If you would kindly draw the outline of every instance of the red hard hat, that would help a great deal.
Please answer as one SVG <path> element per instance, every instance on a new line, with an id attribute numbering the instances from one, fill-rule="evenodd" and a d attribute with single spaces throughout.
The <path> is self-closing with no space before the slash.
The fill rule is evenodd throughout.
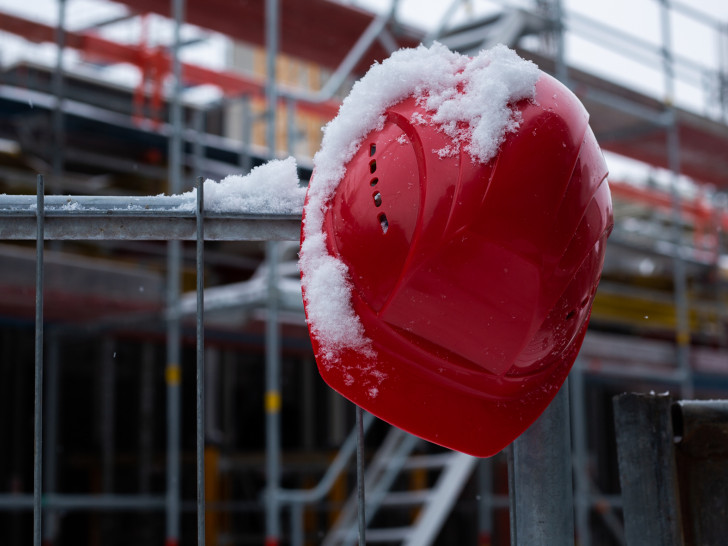
<path id="1" fill-rule="evenodd" d="M 496 156 L 485 164 L 474 162 L 464 149 L 451 155 L 433 153 L 453 143 L 447 135 L 432 124 L 416 122 L 426 113 L 421 103 L 410 97 L 386 109 L 384 126 L 368 134 L 351 160 L 323 215 L 323 229 L 327 253 L 347 265 L 352 306 L 370 343 L 365 350 L 344 347 L 332 359 L 314 327 L 309 330 L 321 375 L 332 388 L 376 416 L 429 441 L 477 456 L 492 456 L 519 436 L 546 408 L 566 378 L 580 348 L 586 330 L 603 263 L 606 240 L 613 223 L 606 165 L 588 122 L 588 115 L 576 97 L 560 83 L 542 72 L 537 82 L 535 100 L 522 100 L 512 107 L 521 114 L 518 130 L 506 134 Z"/>

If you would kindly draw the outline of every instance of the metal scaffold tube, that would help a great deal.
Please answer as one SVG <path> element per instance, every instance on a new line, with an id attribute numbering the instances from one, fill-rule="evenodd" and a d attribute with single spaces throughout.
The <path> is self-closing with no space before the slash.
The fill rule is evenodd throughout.
<path id="1" fill-rule="evenodd" d="M 33 487 L 33 546 L 40 546 L 42 541 L 42 482 L 43 454 L 42 433 L 43 389 L 43 336 L 44 319 L 43 315 L 44 253 L 44 181 L 40 174 L 37 179 L 37 197 L 36 274 L 35 338 L 35 374 L 34 397 L 34 458 Z"/>
<path id="2" fill-rule="evenodd" d="M 197 471 L 197 498 L 198 546 L 205 546 L 205 357 L 204 334 L 204 180 L 200 177 L 197 182 L 197 204 L 196 208 L 197 220 L 196 265 L 196 295 L 197 299 L 196 320 L 196 442 L 197 451 L 196 455 Z"/>
<path id="3" fill-rule="evenodd" d="M 53 111 L 53 144 L 52 167 L 53 183 L 55 187 L 60 188 L 64 170 L 64 151 L 65 141 L 64 118 L 64 68 L 63 57 L 66 39 L 66 14 L 67 0 L 59 0 L 58 7 L 58 23 L 56 29 L 56 46 L 57 50 L 56 65 L 52 80 L 53 92 L 55 99 Z"/>
<path id="4" fill-rule="evenodd" d="M 660 0 L 660 27 L 661 31 L 665 98 L 665 106 L 670 121 L 666 133 L 666 142 L 672 204 L 672 236 L 676 250 L 673 257 L 673 276 L 676 322 L 677 366 L 681 375 L 681 390 L 683 398 L 692 398 L 693 392 L 692 375 L 690 365 L 690 345 L 691 341 L 687 292 L 687 277 L 685 260 L 682 254 L 683 244 L 682 238 L 681 197 L 678 186 L 681 168 L 680 147 L 680 138 L 675 105 L 675 85 L 674 62 L 672 51 L 672 32 L 670 20 L 670 6 L 668 0 Z"/>
<path id="5" fill-rule="evenodd" d="M 181 463 L 180 459 L 181 441 L 181 379 L 182 374 L 181 349 L 181 321 L 178 308 L 181 286 L 181 241 L 171 239 L 167 244 L 167 357 L 166 372 L 167 394 L 167 459 L 166 481 L 167 485 L 166 498 L 166 546 L 176 546 L 179 542 L 181 521 Z M 170 99 L 170 120 L 172 130 L 169 141 L 169 171 L 170 193 L 175 194 L 181 193 L 183 185 L 182 176 L 182 150 L 181 65 L 179 57 L 181 38 L 181 26 L 184 19 L 185 0 L 172 0 L 171 10 L 174 21 L 173 31 L 172 62 L 173 87 Z"/>
<path id="6" fill-rule="evenodd" d="M 574 543 L 574 533 L 571 448 L 569 417 L 569 389 L 567 380 L 551 403 L 535 423 L 513 442 L 509 456 L 509 486 L 512 544 L 519 546 L 545 546 Z"/>
<path id="7" fill-rule="evenodd" d="M 268 295 L 266 329 L 265 392 L 266 438 L 266 470 L 267 482 L 265 498 L 265 546 L 278 546 L 280 539 L 280 502 L 279 495 L 281 468 L 280 425 L 281 398 L 280 387 L 280 327 L 278 323 L 278 272 L 279 248 L 275 241 L 267 241 L 266 250 L 268 270 Z M 269 157 L 274 158 L 276 154 L 276 139 L 277 101 L 276 65 L 278 52 L 279 12 L 278 0 L 266 0 L 265 5 L 266 79 L 266 96 L 267 114 L 266 137 Z"/>
<path id="8" fill-rule="evenodd" d="M 44 239 L 52 240 L 196 240 L 196 216 L 193 197 L 185 195 L 135 197 L 121 196 L 56 196 L 46 196 Z M 205 211 L 205 240 L 261 241 L 266 240 L 299 240 L 301 214 L 286 214 L 268 213 L 264 211 L 248 212 L 223 212 Z M 0 239 L 11 240 L 36 240 L 36 196 L 0 195 Z"/>

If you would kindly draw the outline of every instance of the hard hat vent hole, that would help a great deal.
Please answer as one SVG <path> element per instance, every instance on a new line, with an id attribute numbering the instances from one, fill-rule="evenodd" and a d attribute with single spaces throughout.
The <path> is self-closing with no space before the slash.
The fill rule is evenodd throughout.
<path id="1" fill-rule="evenodd" d="M 386 234 L 389 226 L 387 216 L 383 213 L 381 213 L 378 217 L 379 222 L 383 233 Z"/>
<path id="2" fill-rule="evenodd" d="M 372 187 L 376 186 L 376 185 L 378 182 L 379 181 L 377 177 L 374 177 L 370 182 L 370 186 Z"/>
<path id="3" fill-rule="evenodd" d="M 573 319 L 576 314 L 576 310 L 572 310 L 566 315 L 565 319 L 568 320 Z"/>
<path id="4" fill-rule="evenodd" d="M 376 164 L 376 160 L 372 160 L 369 164 L 370 169 L 370 173 L 374 173 L 375 172 L 377 167 Z"/>
<path id="5" fill-rule="evenodd" d="M 375 206 L 378 207 L 382 205 L 382 197 L 380 192 L 376 192 L 373 194 L 373 198 Z"/>
<path id="6" fill-rule="evenodd" d="M 369 155 L 372 156 L 376 153 L 376 144 L 370 144 Z"/>

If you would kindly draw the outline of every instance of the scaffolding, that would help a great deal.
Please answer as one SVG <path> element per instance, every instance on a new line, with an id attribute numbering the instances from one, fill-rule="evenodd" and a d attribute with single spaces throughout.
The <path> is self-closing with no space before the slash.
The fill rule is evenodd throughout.
<path id="1" fill-rule="evenodd" d="M 561 412 L 515 444 L 508 456 L 510 492 L 522 491 L 534 476 L 533 445 L 554 447 L 553 437 L 564 440 L 548 460 L 566 464 L 551 469 L 558 483 L 569 490 L 558 493 L 560 500 L 571 498 L 571 468 L 574 464 L 574 521 L 568 503 L 546 503 L 553 488 L 527 498 L 511 495 L 511 515 L 553 510 L 541 519 L 562 523 L 550 538 L 557 542 L 576 533 L 581 544 L 624 544 L 620 495 L 603 491 L 594 474 L 593 433 L 587 423 L 587 390 L 598 384 L 678 388 L 683 398 L 692 398 L 696 389 L 706 394 L 725 393 L 726 322 L 723 270 L 725 205 L 720 193 L 728 187 L 727 66 L 712 71 L 680 58 L 672 49 L 672 19 L 676 12 L 715 32 L 723 48 L 728 43 L 726 26 L 681 3 L 658 0 L 661 44 L 645 43 L 580 15 L 565 12 L 559 1 L 541 2 L 532 9 L 515 8 L 506 3 L 495 15 L 463 25 L 451 25 L 450 18 L 465 2 L 454 1 L 435 31 L 429 36 L 396 23 L 396 7 L 379 16 L 317 0 L 305 9 L 296 2 L 256 1 L 244 23 L 245 37 L 265 46 L 266 78 L 207 70 L 180 62 L 180 27 L 185 19 L 234 35 L 226 7 L 219 5 L 219 20 L 211 20 L 199 3 L 125 1 L 131 9 L 171 16 L 175 33 L 169 52 L 160 50 L 155 58 L 172 77 L 173 88 L 166 104 L 169 118 L 156 126 L 132 123 L 129 116 L 71 98 L 61 53 L 65 47 L 77 48 L 107 62 L 138 61 L 135 47 L 118 44 L 89 32 L 66 30 L 65 0 L 60 0 L 57 28 L 3 15 L 2 29 L 58 44 L 58 60 L 47 92 L 22 92 L 14 85 L 0 85 L 0 98 L 14 103 L 31 101 L 51 114 L 50 176 L 55 191 L 65 190 L 67 163 L 79 161 L 71 154 L 70 121 L 101 122 L 168 146 L 166 174 L 152 163 L 145 168 L 168 181 L 169 196 L 47 195 L 40 176 L 35 196 L 0 195 L 0 240 L 36 241 L 35 262 L 34 484 L 32 493 L 0 493 L 1 510 L 34 512 L 33 543 L 57 538 L 58 514 L 70 511 L 163 511 L 167 545 L 182 541 L 181 513 L 194 510 L 197 515 L 197 544 L 206 542 L 205 516 L 248 507 L 205 504 L 206 466 L 212 458 L 205 453 L 205 334 L 204 297 L 204 241 L 266 241 L 258 298 L 253 306 L 264 309 L 266 346 L 264 401 L 266 425 L 265 486 L 251 504 L 265 507 L 265 539 L 270 546 L 287 539 L 293 544 L 305 544 L 304 502 L 318 502 L 335 488 L 353 451 L 353 434 L 317 488 L 307 491 L 285 488 L 281 471 L 281 325 L 285 323 L 282 287 L 285 265 L 279 262 L 283 249 L 274 241 L 298 241 L 301 215 L 218 213 L 202 209 L 202 183 L 194 199 L 183 195 L 185 170 L 208 176 L 232 165 L 248 168 L 275 155 L 278 110 L 287 112 L 287 149 L 292 149 L 297 133 L 295 111 L 331 117 L 336 109 L 335 94 L 351 74 L 402 45 L 438 39 L 463 53 L 504 40 L 569 85 L 590 110 L 592 126 L 604 148 L 667 169 L 667 190 L 615 183 L 615 196 L 640 222 L 638 230 L 618 221 L 612 240 L 603 284 L 595 304 L 592 330 L 554 412 Z M 58 346 L 63 327 L 44 321 L 44 241 L 167 241 L 164 303 L 94 325 L 97 331 L 156 321 L 165 324 L 167 422 L 165 495 L 113 493 L 113 435 L 103 437 L 102 494 L 57 493 L 54 453 L 57 432 L 54 411 L 43 413 L 44 400 L 51 409 L 58 407 Z M 195 242 L 196 434 L 196 504 L 183 501 L 181 473 L 183 395 L 180 384 L 185 305 L 181 287 L 183 254 L 180 241 Z M 663 97 L 656 99 L 569 66 L 564 32 L 609 39 L 614 48 L 652 63 L 658 59 L 663 77 Z M 212 82 L 246 105 L 251 96 L 265 98 L 265 147 L 256 147 L 247 135 L 240 144 L 203 130 L 210 111 L 192 109 L 181 101 L 183 77 L 190 83 Z M 286 88 L 276 81 L 275 60 L 279 52 L 302 55 L 333 69 L 327 85 L 317 93 Z M 479 465 L 478 533 L 484 537 L 493 534 L 493 515 L 508 505 L 495 488 L 497 460 Z M 338 41 L 340 51 L 311 51 L 295 33 L 279 35 L 279 27 L 288 28 L 304 9 Z M 676 106 L 675 78 L 697 78 L 705 78 L 716 108 L 701 115 Z M 648 301 L 649 314 L 661 305 L 668 309 L 663 325 L 630 324 L 622 308 L 616 318 L 609 315 L 609 304 L 632 288 L 631 301 Z M 624 265 L 635 256 L 667 271 L 669 291 L 644 286 Z M 719 190 L 710 198 L 687 198 L 680 189 L 683 174 Z M 524 517 L 508 526 L 515 543 L 536 544 L 534 523 Z M 114 370 L 102 362 L 106 393 L 113 392 Z M 570 414 L 572 429 L 547 429 Z M 280 514 L 290 510 L 288 536 L 284 537 Z M 114 420 L 113 396 L 108 395 L 105 418 Z M 254 115 L 245 106 L 243 126 L 249 129 Z M 103 354 L 115 351 L 107 335 Z M 696 285 L 694 280 L 712 279 L 707 288 Z M 656 233 L 645 232 L 644 225 L 659 226 Z M 263 35 L 250 30 L 268 24 Z M 330 21 L 352 23 L 340 29 Z M 523 46 L 538 37 L 538 47 Z M 715 304 L 703 312 L 704 300 Z M 425 540 L 436 540 L 437 528 Z M 635 339 L 647 332 L 653 339 Z M 184 125 L 193 116 L 194 128 Z"/>

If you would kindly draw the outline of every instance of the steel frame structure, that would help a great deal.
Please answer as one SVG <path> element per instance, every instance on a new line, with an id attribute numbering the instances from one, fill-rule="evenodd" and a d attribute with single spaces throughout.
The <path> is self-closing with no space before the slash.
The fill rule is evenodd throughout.
<path id="1" fill-rule="evenodd" d="M 42 465 L 43 291 L 43 242 L 49 240 L 142 240 L 195 241 L 197 245 L 197 352 L 198 364 L 197 399 L 198 493 L 204 484 L 204 468 L 199 467 L 204 409 L 203 399 L 204 331 L 202 276 L 203 241 L 222 240 L 282 241 L 299 239 L 299 215 L 225 214 L 206 212 L 201 208 L 201 184 L 193 208 L 188 198 L 175 194 L 167 197 L 145 197 L 45 196 L 41 182 L 36 196 L 0 196 L 0 239 L 35 240 L 37 257 L 35 427 L 35 483 L 32 497 L 0 495 L 0 507 L 34 509 L 34 543 L 41 540 L 40 514 L 43 508 L 167 509 L 168 543 L 173 545 L 179 538 L 179 490 L 173 479 L 179 463 L 174 458 L 176 421 L 170 424 L 169 494 L 165 497 L 144 495 L 126 496 L 114 495 L 92 496 L 49 494 L 45 497 L 40 489 Z M 59 45 L 76 47 L 114 61 L 126 59 L 135 64 L 156 63 L 175 76 L 170 145 L 170 181 L 173 194 L 181 193 L 179 169 L 182 123 L 178 110 L 181 72 L 192 81 L 213 82 L 230 92 L 266 95 L 269 105 L 279 103 L 286 92 L 276 86 L 273 63 L 278 49 L 277 1 L 267 0 L 268 77 L 264 82 L 179 64 L 179 35 L 170 55 L 159 52 L 140 60 L 139 51 L 86 34 L 66 32 Z M 719 214 L 721 228 L 726 228 L 725 212 L 718 205 L 709 215 L 700 203 L 685 203 L 677 191 L 677 177 L 682 172 L 680 116 L 671 100 L 674 95 L 675 57 L 671 52 L 669 8 L 690 12 L 682 4 L 660 0 L 663 43 L 659 49 L 665 80 L 665 99 L 656 114 L 639 112 L 652 126 L 664 128 L 667 139 L 664 143 L 673 189 L 669 199 L 652 191 L 616 186 L 617 194 L 671 210 L 677 227 L 685 211 L 700 219 Z M 606 500 L 594 490 L 588 473 L 584 419 L 579 409 L 584 397 L 584 375 L 589 368 L 580 360 L 570 381 L 576 499 L 576 529 L 582 544 L 590 544 L 588 514 L 593 506 Z M 689 357 L 690 336 L 686 318 L 688 308 L 682 242 L 676 227 L 674 234 L 675 306 L 679 313 L 675 339 L 679 354 L 675 373 L 660 379 L 678 384 L 687 398 L 693 390 Z M 281 505 L 298 502 L 310 495 L 279 491 L 279 445 L 274 433 L 268 448 L 270 457 L 267 520 L 269 544 L 276 544 L 279 539 L 278 517 Z M 345 73 L 356 67 L 375 40 L 387 42 L 386 18 L 372 19 L 365 34 L 340 66 Z M 271 353 L 268 363 L 267 412 L 269 430 L 276 430 L 277 389 L 275 356 Z M 179 294 L 179 250 L 170 244 L 168 309 L 174 310 Z M 56 38 L 55 30 L 33 23 L 4 19 L 4 24 L 14 24 L 19 32 L 46 41 Z M 297 105 L 323 115 L 331 115 L 334 107 L 324 96 L 298 96 Z M 510 461 L 515 470 L 528 442 L 541 446 L 554 434 L 545 432 L 546 436 L 524 437 L 521 452 L 516 445 Z M 520 543 L 533 544 L 535 526 L 522 519 L 513 526 Z M 626 111 L 636 109 L 634 104 L 589 91 L 584 95 Z M 269 312 L 275 319 L 275 245 L 269 245 L 271 292 Z M 562 43 L 555 59 L 555 72 L 570 81 Z M 204 496 L 198 495 L 198 544 L 204 544 Z M 268 150 L 274 150 L 275 108 L 268 109 Z M 179 344 L 178 321 L 172 312 L 168 320 L 171 347 Z M 532 460 L 522 464 L 520 478 L 525 484 L 537 474 Z M 179 402 L 173 381 L 169 383 L 170 415 L 179 414 Z M 548 536 L 552 544 L 573 533 L 567 524 Z M 173 3 L 177 30 L 183 19 L 184 5 L 178 0 Z M 268 340 L 272 351 L 277 346 L 276 321 L 271 319 Z M 180 357 L 172 357 L 168 363 L 168 377 L 174 378 Z M 514 513 L 535 513 L 533 506 L 513 505 Z M 616 533 L 621 532 L 619 523 L 611 512 L 605 516 Z M 567 461 L 568 443 L 557 450 L 556 460 Z M 543 504 L 552 496 L 552 490 L 531 499 Z M 559 422 L 568 410 L 568 398 L 560 408 Z M 551 507 L 563 513 L 569 510 L 569 503 Z M 619 499 L 608 498 L 611 507 L 619 507 Z M 557 17 L 563 17 L 559 3 L 555 1 Z M 548 418 L 542 424 L 545 428 L 555 423 Z M 61 104 L 62 84 L 56 86 Z M 559 493 L 559 498 L 569 497 L 571 491 Z"/>

